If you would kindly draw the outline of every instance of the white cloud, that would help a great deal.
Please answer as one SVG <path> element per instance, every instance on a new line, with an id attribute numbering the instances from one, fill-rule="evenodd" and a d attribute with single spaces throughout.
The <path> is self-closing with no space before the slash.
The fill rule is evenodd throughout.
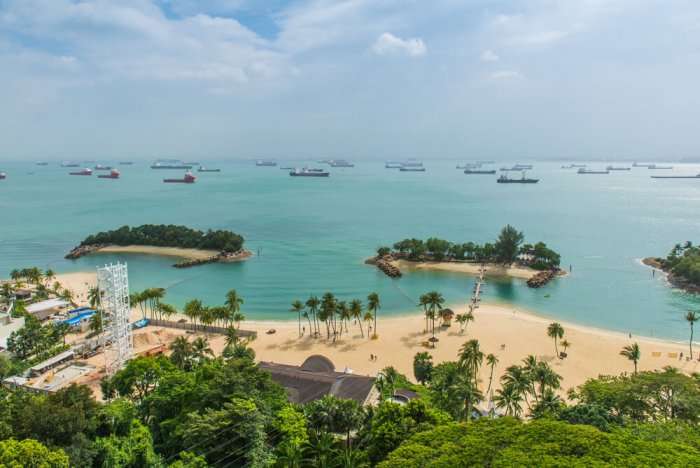
<path id="1" fill-rule="evenodd" d="M 488 76 L 493 80 L 509 80 L 522 78 L 522 74 L 515 70 L 501 70 L 492 73 Z"/>
<path id="2" fill-rule="evenodd" d="M 414 38 L 402 39 L 390 33 L 386 32 L 379 36 L 379 37 L 372 46 L 373 52 L 379 55 L 402 54 L 413 57 L 418 57 L 426 54 L 427 49 L 422 39 L 420 38 Z"/>
<path id="3" fill-rule="evenodd" d="M 555 30 L 550 30 L 546 31 L 539 31 L 528 34 L 520 35 L 513 37 L 509 42 L 512 44 L 517 45 L 546 46 L 557 42 L 565 38 L 570 35 L 571 32 Z"/>
<path id="4" fill-rule="evenodd" d="M 491 50 L 486 50 L 484 51 L 483 51 L 480 57 L 481 61 L 486 62 L 495 62 L 500 60 L 500 57 Z"/>

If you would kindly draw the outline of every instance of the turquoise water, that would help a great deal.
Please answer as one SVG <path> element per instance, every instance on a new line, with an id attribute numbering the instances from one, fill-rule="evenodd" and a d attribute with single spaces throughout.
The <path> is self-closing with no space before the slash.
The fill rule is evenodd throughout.
<path id="1" fill-rule="evenodd" d="M 122 180 L 67 176 L 68 170 L 55 165 L 40 167 L 27 163 L 3 163 L 8 179 L 0 182 L 0 275 L 6 276 L 11 269 L 29 266 L 50 267 L 60 272 L 90 270 L 109 261 L 128 260 L 132 290 L 153 286 L 167 287 L 167 300 L 177 306 L 196 296 L 211 304 L 220 303 L 227 289 L 236 288 L 244 297 L 247 318 L 290 318 L 289 302 L 330 290 L 342 298 L 364 297 L 373 290 L 381 295 L 384 314 L 412 311 L 419 295 L 435 288 L 451 302 L 465 301 L 474 279 L 460 274 L 414 272 L 394 281 L 362 262 L 380 245 L 404 238 L 436 236 L 456 241 L 490 241 L 507 222 L 524 231 L 529 241 L 543 240 L 562 254 L 562 266 L 573 265 L 573 274 L 536 291 L 527 288 L 522 280 L 489 280 L 485 300 L 506 301 L 559 319 L 639 334 L 678 339 L 687 337 L 687 324 L 681 319 L 686 309 L 700 307 L 698 298 L 669 288 L 638 260 L 647 255 L 665 255 L 675 242 L 700 239 L 700 180 L 651 180 L 647 168 L 601 176 L 580 176 L 556 163 L 537 163 L 530 175 L 543 179 L 536 185 L 496 185 L 494 176 L 468 176 L 455 169 L 455 161 L 430 161 L 426 173 L 405 173 L 383 169 L 383 162 L 358 162 L 355 168 L 333 169 L 329 179 L 292 178 L 278 168 L 262 168 L 245 161 L 210 164 L 223 169 L 222 173 L 201 173 L 196 185 L 161 184 L 162 177 L 180 175 L 179 171 L 153 171 L 143 162 L 121 167 Z M 140 255 L 98 255 L 67 262 L 62 256 L 86 235 L 126 224 L 137 225 L 145 223 L 170 223 L 202 228 L 227 228 L 245 235 L 248 249 L 262 254 L 238 264 L 216 264 L 181 270 L 170 267 L 174 259 Z M 699 166 L 676 166 L 675 172 L 700 173 Z"/>

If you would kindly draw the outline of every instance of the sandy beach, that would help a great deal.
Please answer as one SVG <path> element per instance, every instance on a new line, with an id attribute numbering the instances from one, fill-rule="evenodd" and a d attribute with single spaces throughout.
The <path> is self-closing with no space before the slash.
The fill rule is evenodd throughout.
<path id="1" fill-rule="evenodd" d="M 547 326 L 552 320 L 510 305 L 483 303 L 475 312 L 475 321 L 469 324 L 465 333 L 460 333 L 458 323 L 437 332 L 439 341 L 434 349 L 424 345 L 430 335 L 424 332 L 425 322 L 423 315 L 418 312 L 409 315 L 385 317 L 378 315 L 378 340 L 367 339 L 367 331 L 365 326 L 365 338 L 361 337 L 359 327 L 350 323 L 350 332 L 334 343 L 321 339 L 311 339 L 308 335 L 308 321 L 301 324 L 307 328 L 305 336 L 299 338 L 297 321 L 245 321 L 241 328 L 258 331 L 258 337 L 252 344 L 259 360 L 293 364 L 300 364 L 309 355 L 322 354 L 330 358 L 340 370 L 347 367 L 360 374 L 375 375 L 384 367 L 392 365 L 413 380 L 412 360 L 416 352 L 429 351 L 436 362 L 456 359 L 459 348 L 469 339 L 478 339 L 484 353 L 494 353 L 500 360 L 493 375 L 500 376 L 508 366 L 518 363 L 530 353 L 548 361 L 563 378 L 562 392 L 600 374 L 616 374 L 633 371 L 633 364 L 618 353 L 624 346 L 637 341 L 642 352 L 639 370 L 661 369 L 665 366 L 676 367 L 687 373 L 700 371 L 700 362 L 680 360 L 680 353 L 688 353 L 688 342 L 673 342 L 603 330 L 560 321 L 565 330 L 564 338 L 572 345 L 567 351 L 568 357 L 562 360 L 555 357 L 553 341 L 545 335 Z M 88 285 L 95 284 L 95 273 L 71 273 L 58 275 L 58 281 L 74 291 L 77 297 L 85 297 Z M 174 330 L 160 331 L 154 326 L 142 331 L 156 335 L 139 338 L 140 342 L 162 343 L 164 336 L 173 337 L 183 332 Z M 224 337 L 211 335 L 210 339 L 213 349 L 218 353 L 224 348 Z M 482 369 L 480 378 L 487 384 L 488 370 Z M 450 306 L 458 313 L 463 311 L 464 305 Z M 369 361 L 370 353 L 378 356 L 377 361 Z M 140 312 L 134 311 L 133 318 L 140 318 Z M 274 328 L 275 334 L 265 333 Z"/>
<path id="2" fill-rule="evenodd" d="M 477 275 L 481 265 L 477 263 L 455 262 L 415 262 L 401 259 L 391 262 L 401 270 L 425 270 L 464 273 L 472 275 Z M 487 264 L 485 276 L 498 277 L 510 277 L 523 279 L 527 280 L 538 272 L 529 268 L 515 266 L 505 267 L 501 265 Z"/>
<path id="3" fill-rule="evenodd" d="M 131 253 L 157 255 L 184 258 L 192 260 L 204 260 L 220 253 L 215 250 L 207 250 L 191 249 L 172 247 L 163 247 L 139 245 L 119 246 L 108 246 L 100 248 L 95 254 L 104 253 Z"/>

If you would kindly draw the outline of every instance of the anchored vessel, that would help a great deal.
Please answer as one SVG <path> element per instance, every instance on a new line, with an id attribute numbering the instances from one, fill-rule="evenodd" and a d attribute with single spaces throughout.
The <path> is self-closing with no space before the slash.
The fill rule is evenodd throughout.
<path id="1" fill-rule="evenodd" d="M 427 170 L 423 167 L 413 166 L 402 166 L 399 170 L 402 172 L 424 172 Z"/>
<path id="2" fill-rule="evenodd" d="M 540 179 L 526 178 L 525 173 L 523 173 L 521 179 L 512 179 L 505 175 L 501 175 L 497 180 L 497 183 L 512 183 L 531 184 L 538 183 Z"/>
<path id="3" fill-rule="evenodd" d="M 98 171 L 102 171 L 111 170 L 112 168 L 111 166 L 107 166 L 99 164 L 97 164 L 94 168 L 94 170 Z"/>
<path id="4" fill-rule="evenodd" d="M 654 164 L 652 164 L 646 167 L 650 170 L 668 170 L 673 169 L 673 166 L 661 166 Z"/>
<path id="5" fill-rule="evenodd" d="M 198 172 L 221 172 L 221 169 L 217 168 L 207 168 L 203 166 L 200 166 L 197 171 Z"/>
<path id="6" fill-rule="evenodd" d="M 277 162 L 268 160 L 260 160 L 256 161 L 256 166 L 267 167 L 273 167 L 277 166 Z"/>
<path id="7" fill-rule="evenodd" d="M 120 175 L 120 173 L 117 169 L 112 169 L 109 174 L 104 174 L 98 175 L 98 178 L 109 179 L 119 179 Z"/>
<path id="8" fill-rule="evenodd" d="M 151 169 L 184 169 L 188 170 L 192 168 L 192 165 L 183 163 L 183 162 L 176 160 L 157 160 L 154 164 L 150 165 Z"/>
<path id="9" fill-rule="evenodd" d="M 606 170 L 611 171 L 629 171 L 632 169 L 629 167 L 612 166 L 608 166 L 607 165 Z"/>
<path id="10" fill-rule="evenodd" d="M 189 171 L 187 171 L 182 179 L 163 179 L 164 184 L 165 183 L 194 183 L 196 179 L 196 177 Z"/>
<path id="11" fill-rule="evenodd" d="M 36 163 L 37 166 L 47 166 L 48 164 L 48 162 L 45 162 L 41 161 Z"/>
<path id="12" fill-rule="evenodd" d="M 133 162 L 131 161 L 123 161 L 119 162 L 119 165 L 133 165 Z"/>
<path id="13" fill-rule="evenodd" d="M 327 177 L 331 174 L 329 172 L 322 169 L 316 169 L 300 168 L 302 169 L 297 168 L 289 172 L 289 175 L 293 177 Z"/>
<path id="14" fill-rule="evenodd" d="M 696 174 L 698 175 L 687 175 L 667 176 L 650 176 L 651 178 L 656 179 L 700 179 L 700 174 Z"/>
<path id="15" fill-rule="evenodd" d="M 6 179 L 7 176 L 5 172 L 0 172 L 0 180 Z"/>
<path id="16" fill-rule="evenodd" d="M 92 170 L 88 168 L 81 169 L 83 170 L 73 172 L 69 172 L 69 175 L 88 176 L 91 176 L 93 172 L 92 171 Z"/>
<path id="17" fill-rule="evenodd" d="M 327 163 L 332 167 L 354 167 L 354 164 L 344 160 L 332 160 Z"/>
<path id="18" fill-rule="evenodd" d="M 61 163 L 61 167 L 68 167 L 66 168 L 75 167 L 80 167 L 80 165 L 78 163 L 68 162 L 65 161 Z"/>
<path id="19" fill-rule="evenodd" d="M 491 170 L 471 169 L 468 168 L 464 170 L 465 175 L 466 174 L 475 174 L 486 175 L 491 174 L 491 175 L 496 173 L 495 169 Z"/>
<path id="20" fill-rule="evenodd" d="M 609 174 L 609 170 L 592 170 L 581 168 L 576 172 L 579 174 Z"/>

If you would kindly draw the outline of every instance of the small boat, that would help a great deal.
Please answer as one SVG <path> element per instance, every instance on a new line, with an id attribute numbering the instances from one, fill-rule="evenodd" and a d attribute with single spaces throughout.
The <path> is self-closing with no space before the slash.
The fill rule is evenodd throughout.
<path id="1" fill-rule="evenodd" d="M 649 176 L 653 179 L 700 179 L 700 174 L 696 174 L 698 175 L 687 175 L 667 176 Z"/>
<path id="2" fill-rule="evenodd" d="M 277 162 L 268 160 L 260 160 L 256 161 L 256 166 L 263 167 L 273 167 L 277 166 Z"/>
<path id="3" fill-rule="evenodd" d="M 512 179 L 505 175 L 501 175 L 497 180 L 497 183 L 503 183 L 501 184 L 510 183 L 531 184 L 538 183 L 539 179 L 526 178 L 524 171 L 520 179 Z"/>
<path id="4" fill-rule="evenodd" d="M 118 163 L 120 164 L 118 165 L 131 165 L 135 164 L 131 161 L 122 161 Z"/>
<path id="5" fill-rule="evenodd" d="M 608 166 L 607 165 L 606 170 L 611 171 L 630 171 L 631 169 L 630 167 L 614 166 Z"/>
<path id="6" fill-rule="evenodd" d="M 403 168 L 416 167 L 422 167 L 423 163 L 414 159 L 408 159 L 402 163 Z"/>
<path id="7" fill-rule="evenodd" d="M 492 175 L 496 173 L 495 169 L 491 170 L 471 169 L 465 169 L 464 172 L 465 174 L 476 175 Z"/>
<path id="8" fill-rule="evenodd" d="M 203 166 L 200 166 L 197 171 L 198 172 L 221 172 L 221 169 L 217 168 L 207 168 Z"/>
<path id="9" fill-rule="evenodd" d="M 110 166 L 106 166 L 99 164 L 97 164 L 94 168 L 94 170 L 99 171 L 103 171 L 112 170 L 112 167 Z"/>
<path id="10" fill-rule="evenodd" d="M 581 168 L 576 172 L 579 174 L 608 174 L 611 172 L 608 170 L 596 170 Z"/>
<path id="11" fill-rule="evenodd" d="M 293 167 L 280 167 L 281 170 L 292 170 L 296 168 Z"/>
<path id="12" fill-rule="evenodd" d="M 654 164 L 653 164 L 646 167 L 650 170 L 669 170 L 673 169 L 673 166 L 662 166 Z"/>
<path id="13" fill-rule="evenodd" d="M 424 167 L 420 166 L 402 166 L 399 170 L 402 172 L 425 172 L 426 170 Z"/>
<path id="14" fill-rule="evenodd" d="M 390 169 L 399 169 L 404 166 L 403 165 L 401 162 L 388 161 L 386 162 L 385 163 L 385 168 Z"/>
<path id="15" fill-rule="evenodd" d="M 196 178 L 190 171 L 187 171 L 182 179 L 163 179 L 164 184 L 165 183 L 186 183 L 190 184 L 195 182 Z"/>
<path id="16" fill-rule="evenodd" d="M 354 164 L 344 160 L 330 160 L 328 164 L 332 167 L 354 167 Z"/>
<path id="17" fill-rule="evenodd" d="M 65 161 L 60 164 L 61 167 L 71 168 L 74 167 L 80 167 L 80 164 L 71 162 L 67 162 Z"/>
<path id="18" fill-rule="evenodd" d="M 640 163 L 634 162 L 632 166 L 635 167 L 644 167 L 649 168 L 650 166 L 654 166 L 654 164 L 646 163 Z"/>
<path id="19" fill-rule="evenodd" d="M 519 169 L 520 170 L 530 170 L 534 167 L 532 165 L 528 164 L 517 164 L 512 167 Z"/>
<path id="20" fill-rule="evenodd" d="M 493 164 L 496 162 L 492 160 L 479 160 L 475 162 L 477 163 L 476 164 L 484 165 L 489 164 Z"/>
<path id="21" fill-rule="evenodd" d="M 156 162 L 149 167 L 152 169 L 184 169 L 188 170 L 192 168 L 192 165 L 182 163 L 168 162 Z"/>
<path id="22" fill-rule="evenodd" d="M 563 169 L 583 168 L 587 167 L 587 165 L 585 164 L 570 164 L 568 165 L 564 165 L 560 167 Z"/>
<path id="23" fill-rule="evenodd" d="M 81 169 L 83 170 L 73 172 L 69 172 L 69 175 L 86 176 L 90 176 L 94 173 L 93 172 L 92 170 L 88 168 Z"/>
<path id="24" fill-rule="evenodd" d="M 3 180 L 7 178 L 7 174 L 4 172 L 0 172 L 0 180 Z"/>
<path id="25" fill-rule="evenodd" d="M 300 168 L 302 169 L 297 168 L 289 172 L 289 175 L 293 177 L 329 177 L 330 173 L 322 169 L 316 169 Z"/>
<path id="26" fill-rule="evenodd" d="M 97 176 L 98 178 L 109 179 L 119 179 L 120 175 L 119 171 L 115 169 L 111 169 L 109 174 L 102 174 Z"/>

